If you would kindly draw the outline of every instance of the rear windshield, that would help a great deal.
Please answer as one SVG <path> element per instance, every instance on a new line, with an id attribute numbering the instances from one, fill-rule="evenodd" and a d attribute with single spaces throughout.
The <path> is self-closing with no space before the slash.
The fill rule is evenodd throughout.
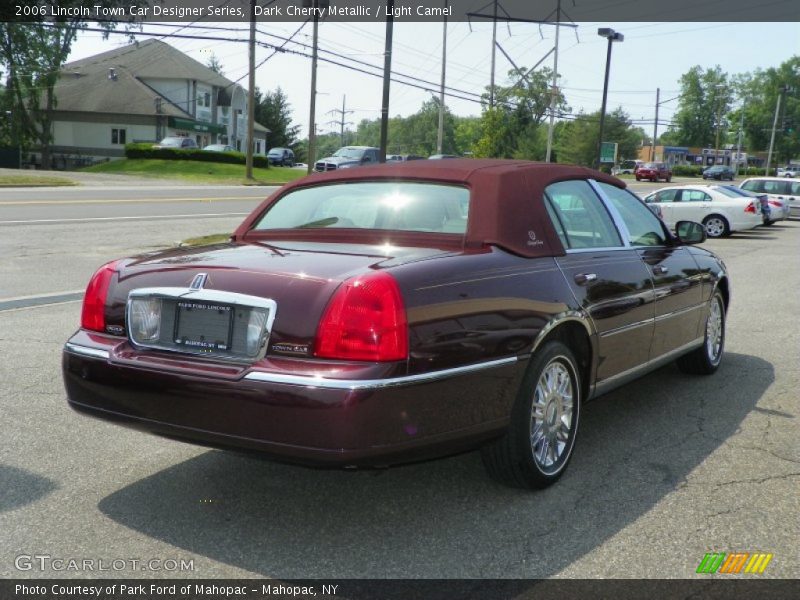
<path id="1" fill-rule="evenodd" d="M 298 189 L 287 194 L 274 203 L 256 224 L 254 230 L 330 228 L 349 228 L 373 230 L 392 230 L 465 234 L 469 208 L 469 190 L 463 187 L 437 184 L 384 182 L 362 182 L 324 185 Z"/>
<path id="2" fill-rule="evenodd" d="M 711 189 L 715 189 L 718 192 L 728 197 L 733 198 L 737 198 L 747 195 L 744 193 L 740 193 L 726 187 L 722 186 L 717 186 Z"/>

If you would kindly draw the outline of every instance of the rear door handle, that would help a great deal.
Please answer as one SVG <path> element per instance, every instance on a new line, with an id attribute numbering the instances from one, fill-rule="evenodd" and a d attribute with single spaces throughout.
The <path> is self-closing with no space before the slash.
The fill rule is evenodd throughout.
<path id="1" fill-rule="evenodd" d="M 659 265 L 655 265 L 657 266 L 654 266 L 652 270 L 653 270 L 654 274 L 665 274 L 669 271 L 668 267 L 663 266 Z"/>
<path id="2" fill-rule="evenodd" d="M 579 273 L 574 276 L 575 282 L 579 285 L 584 285 L 597 279 L 597 275 L 593 273 Z"/>

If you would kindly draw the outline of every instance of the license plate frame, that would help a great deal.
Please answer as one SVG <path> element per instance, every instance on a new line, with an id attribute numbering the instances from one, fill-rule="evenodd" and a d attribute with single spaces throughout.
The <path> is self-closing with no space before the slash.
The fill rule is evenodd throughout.
<path id="1" fill-rule="evenodd" d="M 177 349 L 204 354 L 231 354 L 233 345 L 233 326 L 235 311 L 235 307 L 231 305 L 203 300 L 187 299 L 179 299 L 175 305 L 175 315 L 174 328 L 172 340 Z M 215 318 L 215 323 L 202 323 L 204 319 L 208 320 L 209 316 Z M 200 327 L 203 333 L 193 331 L 187 332 L 187 328 L 191 330 Z M 224 335 L 220 335 L 219 331 L 212 330 L 224 328 Z M 206 339 L 207 334 L 212 340 Z"/>

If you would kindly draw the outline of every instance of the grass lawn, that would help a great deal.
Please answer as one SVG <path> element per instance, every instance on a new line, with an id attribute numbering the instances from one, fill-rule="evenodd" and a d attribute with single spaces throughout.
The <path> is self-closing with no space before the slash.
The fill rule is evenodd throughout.
<path id="1" fill-rule="evenodd" d="M 29 186 L 71 186 L 78 184 L 68 178 L 37 175 L 33 174 L 18 175 L 0 175 L 0 187 Z"/>
<path id="2" fill-rule="evenodd" d="M 182 160 L 148 159 L 120 159 L 81 169 L 85 172 L 123 174 L 156 178 L 181 179 L 204 183 L 248 183 L 245 177 L 245 165 Z M 253 168 L 253 176 L 257 183 L 272 184 L 281 184 L 301 177 L 307 174 L 305 170 L 280 167 L 272 167 L 268 169 L 260 168 Z"/>

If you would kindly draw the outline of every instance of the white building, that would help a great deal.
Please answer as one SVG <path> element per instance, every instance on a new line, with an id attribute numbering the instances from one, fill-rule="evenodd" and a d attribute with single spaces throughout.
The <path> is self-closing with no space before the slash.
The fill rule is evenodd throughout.
<path id="1" fill-rule="evenodd" d="M 124 144 L 132 142 L 156 142 L 167 136 L 188 136 L 194 138 L 200 147 L 213 143 L 228 144 L 241 151 L 245 151 L 247 142 L 247 93 L 243 88 L 160 40 L 151 39 L 63 65 L 55 90 L 56 104 L 53 121 L 52 153 L 56 167 L 69 166 L 82 161 L 124 157 Z M 266 154 L 268 129 L 256 123 L 254 136 L 255 154 Z"/>

